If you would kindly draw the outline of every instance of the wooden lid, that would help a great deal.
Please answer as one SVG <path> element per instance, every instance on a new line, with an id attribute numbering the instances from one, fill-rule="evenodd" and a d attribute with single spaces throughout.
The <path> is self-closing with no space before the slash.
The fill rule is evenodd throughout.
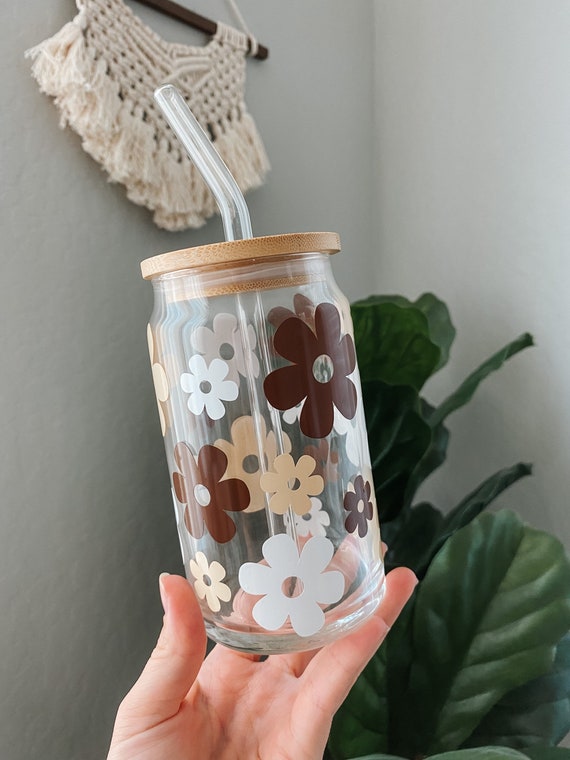
<path id="1" fill-rule="evenodd" d="M 164 253 L 145 260 L 141 264 L 141 271 L 144 279 L 150 279 L 167 273 L 199 267 L 259 259 L 282 255 L 315 252 L 334 254 L 340 250 L 340 239 L 337 233 L 327 232 L 310 232 L 308 233 L 293 233 L 211 244 Z"/>

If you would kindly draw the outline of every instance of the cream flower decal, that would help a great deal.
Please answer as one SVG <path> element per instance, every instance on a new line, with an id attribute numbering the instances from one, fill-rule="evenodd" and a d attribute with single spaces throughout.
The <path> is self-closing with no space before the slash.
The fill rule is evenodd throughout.
<path id="1" fill-rule="evenodd" d="M 239 570 L 239 582 L 242 589 L 247 593 L 264 597 L 253 605 L 252 614 L 255 621 L 266 630 L 275 631 L 282 627 L 289 617 L 292 629 L 300 636 L 305 637 L 315 635 L 325 624 L 325 615 L 320 605 L 328 605 L 339 601 L 344 591 L 344 575 L 337 570 L 325 571 L 333 556 L 333 544 L 326 538 L 319 536 L 310 538 L 299 553 L 294 541 L 285 534 L 277 534 L 266 540 L 261 548 L 266 563 L 244 563 Z"/>
<path id="2" fill-rule="evenodd" d="M 297 535 L 301 537 L 314 536 L 326 536 L 326 529 L 330 524 L 330 516 L 322 507 L 321 501 L 315 497 L 310 498 L 311 506 L 310 511 L 302 515 L 294 515 L 294 523 Z M 290 523 L 290 517 L 287 513 L 284 518 L 285 523 L 288 527 Z"/>
<path id="3" fill-rule="evenodd" d="M 247 339 L 248 347 L 245 349 L 238 327 L 236 315 L 225 313 L 219 313 L 214 318 L 211 329 L 204 326 L 198 327 L 194 332 L 191 339 L 193 347 L 209 362 L 217 358 L 226 361 L 228 368 L 227 379 L 239 384 L 239 375 L 246 377 L 251 373 L 256 378 L 259 374 L 259 361 L 254 351 L 256 344 L 256 335 L 252 325 L 247 324 Z"/>
<path id="4" fill-rule="evenodd" d="M 195 559 L 191 559 L 189 564 L 191 573 L 195 579 L 194 586 L 198 599 L 205 600 L 212 612 L 218 612 L 221 608 L 220 601 L 228 602 L 231 597 L 231 592 L 229 586 L 222 582 L 226 575 L 225 569 L 219 562 L 215 561 L 209 564 L 204 552 L 197 552 Z"/>
<path id="5" fill-rule="evenodd" d="M 219 358 L 211 360 L 209 366 L 201 355 L 194 355 L 189 361 L 190 373 L 182 373 L 180 380 L 182 390 L 190 394 L 187 403 L 189 410 L 197 416 L 205 410 L 209 417 L 214 420 L 221 419 L 225 413 L 224 401 L 235 401 L 238 396 L 238 387 L 236 383 L 226 379 L 229 369 L 227 364 Z"/>
<path id="6" fill-rule="evenodd" d="M 169 397 L 169 385 L 167 375 L 163 365 L 156 360 L 156 350 L 153 332 L 149 323 L 147 326 L 147 337 L 152 374 L 162 434 L 165 437 L 167 425 L 167 410 L 166 403 Z"/>
<path id="7" fill-rule="evenodd" d="M 270 509 L 277 514 L 284 514 L 290 507 L 298 516 L 310 511 L 311 505 L 310 497 L 319 495 L 324 490 L 324 479 L 319 475 L 315 475 L 316 461 L 308 455 L 301 456 L 296 464 L 291 454 L 285 453 L 276 457 L 273 462 L 274 471 L 264 473 L 260 479 L 261 488 L 272 495 L 269 502 Z"/>
<path id="8" fill-rule="evenodd" d="M 262 471 L 267 469 L 269 462 L 273 462 L 278 453 L 275 433 L 271 430 L 268 434 L 264 417 L 260 415 L 256 417 L 248 416 L 240 417 L 234 421 L 231 427 L 231 442 L 221 439 L 216 441 L 215 445 L 226 454 L 228 461 L 225 477 L 238 478 L 247 485 L 250 495 L 250 506 L 244 511 L 253 513 L 266 507 L 266 496 L 260 485 L 260 479 Z M 282 442 L 286 453 L 291 452 L 291 443 L 288 435 L 282 434 Z M 263 453 L 264 461 L 260 463 L 257 431 L 263 444 Z"/>

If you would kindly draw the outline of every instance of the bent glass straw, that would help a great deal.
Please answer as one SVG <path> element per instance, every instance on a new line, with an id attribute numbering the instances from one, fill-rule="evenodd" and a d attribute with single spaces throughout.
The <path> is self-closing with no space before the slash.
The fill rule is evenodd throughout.
<path id="1" fill-rule="evenodd" d="M 249 239 L 253 237 L 249 211 L 243 195 L 235 179 L 178 90 L 173 85 L 165 84 L 154 91 L 154 98 L 168 122 L 213 194 L 220 210 L 226 241 Z M 260 338 L 259 345 L 266 374 L 270 369 L 269 346 L 260 293 L 256 292 L 256 326 Z M 285 453 L 280 415 L 277 410 L 269 406 L 279 455 Z M 253 418 L 258 446 L 260 466 L 265 470 L 265 462 L 260 415 L 253 413 Z M 242 340 L 248 344 L 247 316 L 238 293 L 236 297 Z M 247 382 L 256 410 L 260 410 L 259 396 L 252 368 L 248 366 Z M 294 511 L 288 507 L 287 531 L 300 549 L 295 527 Z M 276 534 L 275 516 L 269 508 L 269 494 L 266 494 L 266 514 L 270 535 Z M 244 353 L 249 365 L 253 347 L 246 344 Z"/>

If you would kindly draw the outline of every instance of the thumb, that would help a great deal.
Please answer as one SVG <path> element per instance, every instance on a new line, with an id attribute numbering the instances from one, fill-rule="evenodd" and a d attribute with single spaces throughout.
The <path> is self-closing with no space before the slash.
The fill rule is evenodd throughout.
<path id="1" fill-rule="evenodd" d="M 141 675 L 121 704 L 117 716 L 114 734 L 120 734 L 121 738 L 144 731 L 176 715 L 181 705 L 197 676 L 206 653 L 206 636 L 200 608 L 189 583 L 185 578 L 164 573 L 159 580 L 161 597 L 165 613 L 161 632 L 156 646 Z"/>

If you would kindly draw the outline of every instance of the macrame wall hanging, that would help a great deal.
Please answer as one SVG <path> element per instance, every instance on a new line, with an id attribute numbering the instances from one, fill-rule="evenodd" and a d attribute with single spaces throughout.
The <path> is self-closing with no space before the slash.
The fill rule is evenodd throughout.
<path id="1" fill-rule="evenodd" d="M 78 133 L 85 151 L 104 167 L 111 181 L 122 183 L 130 200 L 153 211 L 154 223 L 166 230 L 177 230 L 200 226 L 217 210 L 214 198 L 173 134 L 152 98 L 154 89 L 165 82 L 175 84 L 185 97 L 195 115 L 209 134 L 243 192 L 261 185 L 269 168 L 269 163 L 260 135 L 244 101 L 246 59 L 250 40 L 247 34 L 219 22 L 215 34 L 203 48 L 167 42 L 140 20 L 122 0 L 75 0 L 79 13 L 55 35 L 27 52 L 33 60 L 32 72 L 42 91 L 54 98 L 61 115 L 61 127 L 68 125 Z"/>

